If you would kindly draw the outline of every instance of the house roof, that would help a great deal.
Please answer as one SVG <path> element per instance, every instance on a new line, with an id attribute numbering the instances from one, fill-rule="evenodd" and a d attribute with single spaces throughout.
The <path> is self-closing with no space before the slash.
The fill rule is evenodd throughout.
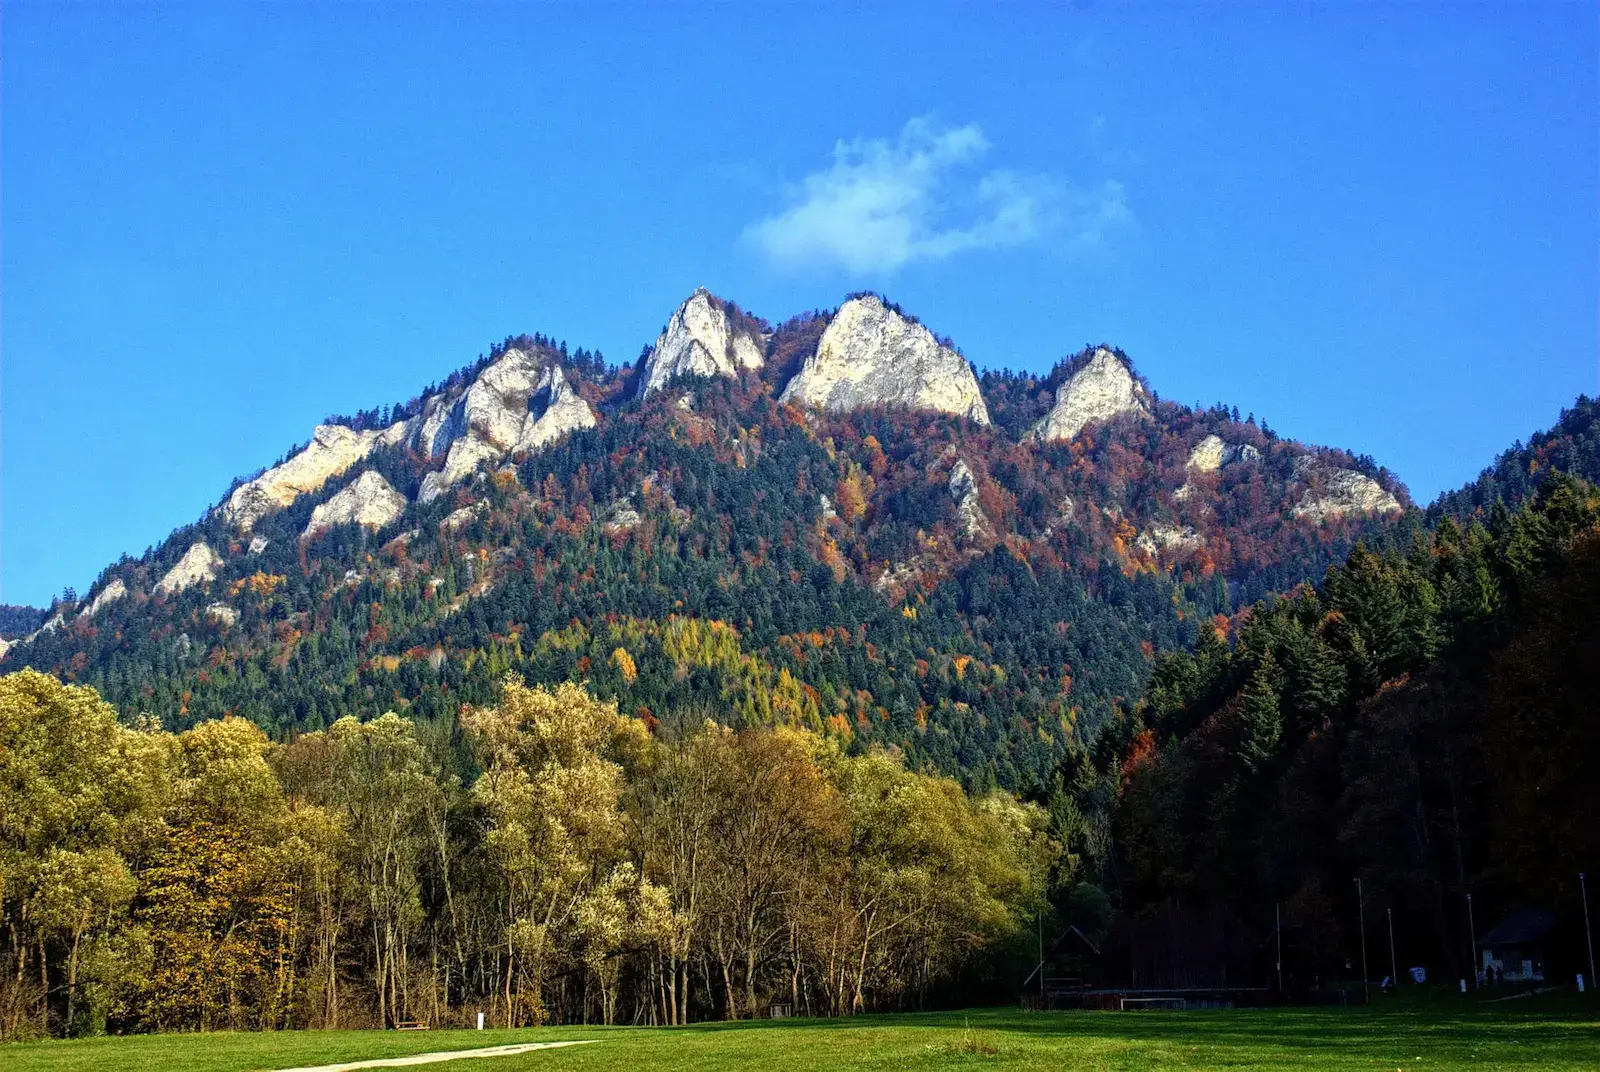
<path id="1" fill-rule="evenodd" d="M 1491 930 L 1480 939 L 1480 945 L 1515 945 L 1536 942 L 1545 938 L 1555 929 L 1557 918 L 1554 912 L 1543 909 L 1521 909 L 1506 916 Z"/>

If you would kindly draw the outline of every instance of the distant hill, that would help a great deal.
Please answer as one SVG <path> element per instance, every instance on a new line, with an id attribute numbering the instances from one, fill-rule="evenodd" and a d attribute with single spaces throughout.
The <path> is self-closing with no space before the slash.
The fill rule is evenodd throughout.
<path id="1" fill-rule="evenodd" d="M 217 507 L 141 558 L 109 566 L 85 595 L 0 659 L 0 671 L 30 665 L 91 685 L 126 712 L 150 712 L 175 728 L 231 711 L 280 734 L 392 709 L 450 725 L 462 704 L 487 701 L 508 669 L 540 682 L 579 678 L 663 732 L 709 714 L 731 721 L 805 723 L 855 744 L 894 744 L 916 764 L 1010 786 L 1032 782 L 1143 684 L 1157 652 L 1190 647 L 1201 624 L 1318 577 L 1358 542 L 1402 545 L 1421 522 L 1395 478 L 1365 458 L 1287 440 L 1227 407 L 1198 410 L 1162 399 L 1120 349 L 1090 345 L 1042 377 L 979 370 L 951 342 L 872 293 L 774 325 L 702 290 L 676 309 L 661 336 L 628 366 L 541 335 L 513 337 L 410 400 L 324 421 L 306 444 L 227 490 Z"/>
<path id="2" fill-rule="evenodd" d="M 1463 521 L 1486 515 L 1498 499 L 1513 507 L 1532 496 L 1546 475 L 1556 470 L 1592 483 L 1600 483 L 1600 402 L 1582 395 L 1572 408 L 1563 410 L 1558 421 L 1551 429 L 1533 434 L 1526 444 L 1517 443 L 1503 453 L 1475 480 L 1460 489 L 1442 494 L 1429 508 L 1430 520 L 1447 515 Z"/>
<path id="3" fill-rule="evenodd" d="M 48 613 L 45 609 L 26 606 L 0 604 L 0 638 L 13 639 L 32 633 L 42 625 Z"/>

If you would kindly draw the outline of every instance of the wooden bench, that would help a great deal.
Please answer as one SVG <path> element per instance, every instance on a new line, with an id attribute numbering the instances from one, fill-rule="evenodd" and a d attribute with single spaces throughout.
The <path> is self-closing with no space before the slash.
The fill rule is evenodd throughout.
<path id="1" fill-rule="evenodd" d="M 427 1023 L 418 1021 L 406 1021 L 396 1023 L 395 1030 L 406 1031 L 428 1030 L 429 1026 Z"/>

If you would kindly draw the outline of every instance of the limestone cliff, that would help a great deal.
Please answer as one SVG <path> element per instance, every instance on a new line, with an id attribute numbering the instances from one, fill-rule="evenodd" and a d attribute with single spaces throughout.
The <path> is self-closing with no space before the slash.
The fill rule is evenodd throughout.
<path id="1" fill-rule="evenodd" d="M 939 344 L 928 329 L 889 308 L 874 294 L 847 300 L 822 334 L 816 349 L 780 395 L 783 401 L 802 402 L 837 412 L 878 405 L 897 405 L 946 412 L 988 425 L 989 415 L 970 364 L 960 354 Z"/>
<path id="2" fill-rule="evenodd" d="M 369 469 L 326 502 L 316 507 L 301 538 L 310 539 L 336 525 L 354 523 L 373 530 L 379 529 L 393 522 L 403 513 L 407 505 L 406 497 L 395 490 L 383 476 Z"/>
<path id="3" fill-rule="evenodd" d="M 237 488 L 220 509 L 220 514 L 246 533 L 267 514 L 290 505 L 301 495 L 317 491 L 330 479 L 340 475 L 365 458 L 381 443 L 403 442 L 409 432 L 405 422 L 398 422 L 387 429 L 359 431 L 337 424 L 317 426 L 308 445 L 284 462 Z"/>
<path id="4" fill-rule="evenodd" d="M 477 470 L 480 465 L 518 453 L 535 451 L 576 429 L 592 427 L 598 422 L 588 404 L 577 394 L 558 365 L 521 349 L 509 349 L 472 383 L 447 416 L 437 421 L 431 438 L 425 426 L 423 436 L 437 444 L 443 433 L 454 433 L 443 469 L 426 474 L 418 501 L 430 502 Z"/>
<path id="5" fill-rule="evenodd" d="M 212 581 L 223 564 L 223 560 L 203 540 L 193 544 L 175 566 L 165 574 L 155 587 L 154 592 L 159 595 L 175 594 L 195 585 Z"/>
<path id="6" fill-rule="evenodd" d="M 975 477 L 964 459 L 959 459 L 953 468 L 947 486 L 949 493 L 956 504 L 961 538 L 969 540 L 979 538 L 990 533 L 991 525 L 981 506 Z"/>
<path id="7" fill-rule="evenodd" d="M 1228 444 L 1217 434 L 1208 434 L 1191 451 L 1187 464 L 1188 469 L 1200 472 L 1215 472 L 1232 463 L 1259 460 L 1260 451 L 1251 444 Z"/>
<path id="8" fill-rule="evenodd" d="M 102 609 L 112 603 L 125 597 L 128 593 L 124 581 L 119 577 L 111 580 L 96 596 L 81 613 L 82 617 L 91 618 Z"/>
<path id="9" fill-rule="evenodd" d="M 640 393 L 647 396 L 683 376 L 735 376 L 740 370 L 761 367 L 763 360 L 760 339 L 749 332 L 739 330 L 731 321 L 725 308 L 704 288 L 700 288 L 675 311 L 666 329 L 657 339 L 646 362 Z"/>
<path id="10" fill-rule="evenodd" d="M 1075 373 L 1058 389 L 1052 409 L 1032 430 L 1032 437 L 1042 441 L 1070 440 L 1088 424 L 1102 422 L 1123 414 L 1149 415 L 1149 396 L 1123 360 L 1110 350 L 1102 347 L 1096 350 L 1087 364 Z"/>
<path id="11" fill-rule="evenodd" d="M 1294 477 L 1308 485 L 1291 513 L 1296 518 L 1320 521 L 1335 519 L 1354 513 L 1395 513 L 1403 509 L 1399 501 L 1375 480 L 1357 471 L 1333 466 L 1311 455 L 1305 455 L 1295 460 Z"/>

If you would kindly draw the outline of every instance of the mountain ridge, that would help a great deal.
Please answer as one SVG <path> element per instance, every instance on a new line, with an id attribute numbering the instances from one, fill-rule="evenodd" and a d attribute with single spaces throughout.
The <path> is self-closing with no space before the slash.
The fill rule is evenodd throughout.
<path id="1" fill-rule="evenodd" d="M 179 724 L 232 710 L 279 732 L 325 723 L 337 712 L 404 708 L 442 719 L 489 688 L 486 670 L 516 667 L 540 680 L 584 676 L 643 718 L 678 717 L 698 703 L 733 707 L 745 720 L 794 720 L 907 750 L 927 765 L 1015 783 L 1044 769 L 1066 735 L 1084 732 L 1140 686 L 1154 652 L 1191 644 L 1197 623 L 1313 577 L 1359 540 L 1401 539 L 1414 511 L 1392 476 L 1345 452 L 1296 444 L 1222 409 L 1197 410 L 1161 399 L 1119 349 L 1092 346 L 1040 378 L 984 371 L 880 295 L 854 295 L 835 311 L 800 315 L 774 327 L 702 289 L 680 305 L 717 313 L 748 345 L 741 360 L 725 342 L 722 364 L 651 363 L 670 342 L 672 324 L 635 364 L 614 367 L 541 336 L 516 336 L 407 403 L 324 422 L 308 445 L 229 489 L 217 506 L 140 558 L 114 563 L 50 629 L 2 657 L 5 670 L 29 663 L 99 685 L 110 701 Z M 927 404 L 917 376 L 895 380 L 892 357 L 841 406 L 813 405 L 788 390 L 851 305 L 964 382 L 955 405 Z M 1138 406 L 1094 410 L 1070 437 L 1040 442 L 1028 434 L 1096 362 L 1126 382 Z M 228 511 L 240 492 L 332 440 L 361 444 L 331 465 L 298 465 L 324 480 L 277 496 L 244 494 L 257 508 Z M 536 443 L 523 439 L 558 393 L 588 416 Z M 213 551 L 191 586 L 156 590 L 196 543 Z M 684 629 L 724 647 L 710 664 L 682 647 Z M 639 677 L 626 681 L 611 663 L 614 648 L 629 651 Z M 870 330 L 839 343 L 878 361 Z M 363 514 L 360 482 L 387 506 Z M 471 462 L 442 477 L 460 444 Z M 1341 507 L 1341 481 L 1366 490 Z M 505 369 L 516 390 L 488 390 Z M 832 635 L 814 650 L 791 638 Z"/>

